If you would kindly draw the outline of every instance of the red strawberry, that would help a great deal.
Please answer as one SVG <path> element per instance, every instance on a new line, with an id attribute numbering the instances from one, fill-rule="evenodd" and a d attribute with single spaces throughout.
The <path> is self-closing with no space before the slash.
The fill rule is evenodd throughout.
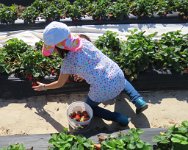
<path id="1" fill-rule="evenodd" d="M 78 114 L 77 113 L 74 119 L 79 122 L 80 122 L 81 116 Z"/>
<path id="2" fill-rule="evenodd" d="M 25 77 L 30 81 L 31 81 L 33 77 L 32 78 L 32 74 L 29 74 Z"/>
<path id="3" fill-rule="evenodd" d="M 89 116 L 87 112 L 88 111 L 83 111 L 82 113 L 84 117 L 89 117 Z"/>
<path id="4" fill-rule="evenodd" d="M 32 86 L 37 86 L 38 85 L 37 82 L 33 81 L 32 84 Z"/>
<path id="5" fill-rule="evenodd" d="M 72 119 L 74 119 L 76 115 L 76 113 L 74 112 L 72 113 L 68 116 Z"/>
<path id="6" fill-rule="evenodd" d="M 55 69 L 51 69 L 51 73 L 53 77 L 55 74 Z"/>
<path id="7" fill-rule="evenodd" d="M 94 144 L 95 150 L 100 150 L 101 148 L 101 144 Z"/>

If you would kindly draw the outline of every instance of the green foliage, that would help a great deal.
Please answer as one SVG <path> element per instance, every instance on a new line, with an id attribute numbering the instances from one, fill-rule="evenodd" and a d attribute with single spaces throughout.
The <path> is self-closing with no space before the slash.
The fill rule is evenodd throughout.
<path id="1" fill-rule="evenodd" d="M 127 0 L 118 0 L 114 2 L 107 8 L 107 10 L 108 18 L 111 19 L 122 20 L 128 17 L 129 13 L 129 1 Z"/>
<path id="2" fill-rule="evenodd" d="M 179 14 L 185 18 L 186 19 L 188 19 L 188 0 L 174 0 L 174 5 L 175 3 L 174 9 L 179 12 Z"/>
<path id="3" fill-rule="evenodd" d="M 64 18 L 65 18 L 68 11 L 68 7 L 72 4 L 69 3 L 71 2 L 67 0 L 55 0 L 51 1 L 49 5 L 53 5 L 57 7 L 57 9 L 59 9 L 61 17 Z"/>
<path id="4" fill-rule="evenodd" d="M 155 8 L 154 10 L 156 4 L 156 0 L 134 0 L 131 4 L 130 8 L 130 12 L 134 15 L 140 17 L 152 17 L 154 13 Z"/>
<path id="5" fill-rule="evenodd" d="M 155 56 L 156 61 L 155 63 L 157 67 L 157 68 L 161 68 L 181 73 L 188 65 L 188 46 L 187 39 L 188 41 L 188 37 L 187 33 L 186 35 L 181 34 L 181 30 L 180 32 L 179 30 L 174 32 L 169 32 L 165 34 L 163 34 L 161 38 L 158 42 L 158 50 Z"/>
<path id="6" fill-rule="evenodd" d="M 155 33 L 148 35 L 144 35 L 145 32 L 138 32 L 137 30 L 133 30 L 129 32 L 132 33 L 128 36 L 127 37 L 127 41 L 123 44 L 122 45 L 122 50 L 120 54 L 120 57 L 119 64 L 121 67 L 125 72 L 125 74 L 129 75 L 131 78 L 132 79 L 137 78 L 138 74 L 143 71 L 147 70 L 151 65 L 152 67 L 153 59 L 155 54 L 156 48 L 155 42 L 153 39 L 153 37 L 157 34 Z"/>
<path id="7" fill-rule="evenodd" d="M 19 73 L 20 67 L 20 62 L 21 64 L 20 58 L 21 60 L 21 55 L 25 52 L 30 50 L 31 48 L 32 47 L 26 44 L 26 43 L 21 40 L 19 40 L 15 38 L 8 40 L 4 46 L 1 51 L 2 51 L 1 57 L 4 57 L 2 58 L 1 58 L 3 70 L 8 74 L 13 73 L 18 71 Z"/>
<path id="8" fill-rule="evenodd" d="M 69 134 L 66 128 L 63 132 L 56 134 L 52 134 L 51 139 L 50 137 L 49 143 L 53 145 L 52 146 L 50 149 L 51 150 L 94 150 L 94 144 L 88 139 L 82 136 L 77 135 L 77 136 Z"/>
<path id="9" fill-rule="evenodd" d="M 49 3 L 47 0 L 35 0 L 32 4 L 31 6 L 35 8 L 39 13 L 41 13 L 45 10 L 44 9 L 48 7 Z"/>
<path id="10" fill-rule="evenodd" d="M 60 19 L 61 14 L 61 10 L 56 7 L 55 5 L 51 4 L 45 9 L 44 10 L 42 14 L 42 15 L 46 20 L 48 22 L 55 21 L 59 21 Z"/>
<path id="11" fill-rule="evenodd" d="M 104 150 L 116 150 L 114 149 L 122 150 L 126 150 L 124 149 L 129 150 L 151 150 L 152 148 L 150 144 L 141 140 L 140 137 L 140 136 L 143 132 L 142 130 L 133 128 L 132 129 L 131 128 L 127 134 L 120 134 L 118 137 L 114 138 L 109 137 L 109 138 L 101 143 L 101 149 Z"/>
<path id="12" fill-rule="evenodd" d="M 95 44 L 97 48 L 98 48 L 106 55 L 110 58 L 118 63 L 119 63 L 119 58 L 120 60 L 119 56 L 121 49 L 121 42 L 119 38 L 118 39 L 118 34 L 116 32 L 108 31 L 106 32 L 95 41 Z"/>
<path id="13" fill-rule="evenodd" d="M 21 18 L 25 21 L 23 22 L 27 24 L 34 23 L 35 23 L 35 21 L 39 14 L 39 12 L 36 8 L 32 6 L 28 6 L 23 12 L 21 16 Z"/>
<path id="14" fill-rule="evenodd" d="M 91 12 L 90 12 L 93 19 L 94 20 L 107 20 L 108 16 L 107 7 L 108 9 L 111 3 L 112 3 L 111 0 L 99 0 L 97 1 L 93 1 L 93 3 L 91 5 Z"/>
<path id="15" fill-rule="evenodd" d="M 1 148 L 0 150 L 26 150 L 26 149 L 23 144 L 11 144 L 13 145 L 9 145 L 9 146 L 5 148 Z"/>
<path id="16" fill-rule="evenodd" d="M 10 6 L 10 7 L 3 5 L 1 5 L 0 8 L 0 21 L 1 23 L 10 24 L 14 24 L 14 23 L 17 18 L 17 6 L 15 5 Z"/>
<path id="17" fill-rule="evenodd" d="M 184 121 L 179 125 L 174 125 L 168 128 L 167 131 L 159 133 L 161 134 L 159 135 L 155 135 L 153 138 L 153 142 L 157 143 L 158 148 L 161 150 L 179 150 L 177 149 L 186 150 L 188 147 L 188 121 Z"/>
<path id="18" fill-rule="evenodd" d="M 41 51 L 42 47 L 44 43 L 41 39 L 40 41 L 35 43 L 35 49 L 39 51 Z"/>
<path id="19" fill-rule="evenodd" d="M 74 4 L 73 5 L 69 5 L 68 8 L 67 6 L 68 10 L 66 13 L 66 16 L 71 18 L 73 22 L 74 21 L 81 20 L 82 15 L 82 11 L 81 8 Z"/>
<path id="20" fill-rule="evenodd" d="M 87 13 L 89 10 L 90 3 L 93 1 L 90 0 L 75 0 L 73 4 L 74 6 L 78 7 L 78 11 L 79 9 L 81 13 L 81 17 L 82 15 L 84 17 Z"/>
<path id="21" fill-rule="evenodd" d="M 0 69 L 1 73 L 5 73 L 9 74 L 14 73 L 16 77 L 17 76 L 21 78 L 27 78 L 28 74 L 35 78 L 44 78 L 45 76 L 49 76 L 52 72 L 53 69 L 53 75 L 59 76 L 58 75 L 59 71 L 62 60 L 58 57 L 55 54 L 51 59 L 47 57 L 43 57 L 41 53 L 41 49 L 43 42 L 39 42 L 35 44 L 39 47 L 37 47 L 37 50 L 35 50 L 30 46 L 21 40 L 14 38 L 15 39 L 8 40 L 2 49 L 1 48 L 0 61 L 1 62 Z"/>

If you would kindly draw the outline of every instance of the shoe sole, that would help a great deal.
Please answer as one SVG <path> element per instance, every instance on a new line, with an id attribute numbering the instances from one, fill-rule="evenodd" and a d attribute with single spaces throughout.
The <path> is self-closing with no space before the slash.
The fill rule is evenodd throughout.
<path id="1" fill-rule="evenodd" d="M 141 113 L 148 108 L 148 107 L 147 103 L 146 105 L 139 109 L 136 109 L 136 114 L 140 114 Z"/>

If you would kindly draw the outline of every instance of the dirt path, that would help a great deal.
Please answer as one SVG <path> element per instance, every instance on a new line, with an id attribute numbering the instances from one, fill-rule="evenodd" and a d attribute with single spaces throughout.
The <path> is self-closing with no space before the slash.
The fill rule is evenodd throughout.
<path id="1" fill-rule="evenodd" d="M 35 97 L 19 100 L 4 100 L 0 99 L 0 135 L 30 134 L 39 134 L 59 132 L 62 131 L 63 127 L 69 128 L 67 120 L 66 111 L 67 107 L 71 102 L 79 100 L 84 101 L 86 94 L 75 94 L 73 95 L 59 95 L 45 96 Z M 134 127 L 143 128 L 150 128 L 167 127 L 173 125 L 173 124 L 182 122 L 184 120 L 188 120 L 188 91 L 158 91 L 154 92 L 142 93 L 142 94 L 146 99 L 150 107 L 143 114 L 139 115 L 134 115 L 135 107 L 127 100 L 126 95 L 120 95 L 116 100 L 115 104 L 105 106 L 101 103 L 101 107 L 105 107 L 113 111 L 115 110 L 123 113 L 131 117 L 132 120 L 128 127 L 124 127 L 125 129 Z M 124 128 L 119 126 L 115 123 L 97 118 L 94 119 L 90 127 L 94 130 L 102 129 L 103 130 L 118 130 Z"/>

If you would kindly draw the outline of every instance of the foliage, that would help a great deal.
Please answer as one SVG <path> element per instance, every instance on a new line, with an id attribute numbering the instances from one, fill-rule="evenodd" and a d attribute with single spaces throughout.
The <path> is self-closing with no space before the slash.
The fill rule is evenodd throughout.
<path id="1" fill-rule="evenodd" d="M 1 148 L 0 150 L 26 150 L 25 146 L 22 144 L 18 144 L 20 143 L 16 144 L 12 144 L 5 148 Z"/>
<path id="2" fill-rule="evenodd" d="M 68 5 L 67 7 L 68 11 L 66 12 L 66 16 L 71 18 L 73 22 L 74 21 L 81 20 L 82 15 L 82 11 L 80 7 L 79 7 L 74 4 L 72 5 Z"/>
<path id="3" fill-rule="evenodd" d="M 118 20 L 122 20 L 128 17 L 129 13 L 129 4 L 128 0 L 118 0 L 114 2 L 109 6 L 109 8 L 107 10 L 108 18 L 111 19 L 111 18 L 114 19 Z"/>
<path id="4" fill-rule="evenodd" d="M 87 13 L 88 11 L 89 13 L 89 9 L 90 3 L 93 1 L 89 0 L 75 0 L 73 4 L 74 6 L 78 7 L 79 11 L 80 9 L 81 15 L 82 16 L 84 17 Z"/>
<path id="5" fill-rule="evenodd" d="M 68 129 L 64 129 L 64 131 L 60 133 L 56 134 L 52 134 L 51 139 L 50 137 L 49 143 L 52 144 L 52 148 L 51 146 L 50 150 L 61 150 L 59 149 L 66 150 L 94 150 L 94 145 L 91 140 L 88 139 L 82 136 L 77 135 L 77 136 L 69 134 L 67 130 Z"/>
<path id="6" fill-rule="evenodd" d="M 101 149 L 104 150 L 108 149 L 109 150 L 116 150 L 114 149 L 122 150 L 126 150 L 124 149 L 131 150 L 151 150 L 152 148 L 150 144 L 141 140 L 140 138 L 140 134 L 144 133 L 143 132 L 142 130 L 133 128 L 129 130 L 127 134 L 120 134 L 118 137 L 114 138 L 109 138 L 101 143 Z"/>
<path id="7" fill-rule="evenodd" d="M 119 38 L 118 39 L 118 34 L 116 32 L 108 31 L 106 32 L 95 41 L 95 43 L 96 47 L 100 49 L 103 53 L 116 62 L 119 63 L 120 56 L 119 56 L 121 49 L 121 42 Z"/>
<path id="8" fill-rule="evenodd" d="M 13 24 L 17 18 L 17 6 L 15 5 L 10 6 L 10 7 L 3 5 L 1 5 L 0 8 L 0 22 L 2 23 L 9 24 Z"/>
<path id="9" fill-rule="evenodd" d="M 154 0 L 134 0 L 131 4 L 130 8 L 130 12 L 134 15 L 140 17 L 152 17 L 154 13 L 156 1 Z"/>
<path id="10" fill-rule="evenodd" d="M 59 21 L 61 16 L 61 10 L 56 7 L 55 5 L 51 4 L 45 9 L 44 10 L 42 14 L 42 15 L 46 20 L 48 22 L 55 21 Z"/>
<path id="11" fill-rule="evenodd" d="M 23 12 L 21 16 L 21 18 L 25 21 L 23 22 L 27 24 L 34 23 L 35 23 L 35 21 L 39 14 L 38 10 L 34 7 L 32 6 L 28 6 Z"/>
<path id="12" fill-rule="evenodd" d="M 52 1 L 51 1 L 49 5 L 53 5 L 57 7 L 57 9 L 59 9 L 61 17 L 61 18 L 65 18 L 68 11 L 67 6 L 68 8 L 71 4 L 70 5 L 70 1 L 66 0 L 54 0 Z"/>
<path id="13" fill-rule="evenodd" d="M 111 3 L 111 0 L 99 0 L 97 1 L 93 1 L 93 3 L 91 5 L 91 9 L 90 13 L 94 21 L 95 20 L 107 20 L 108 16 L 107 7 L 108 9 Z"/>
<path id="14" fill-rule="evenodd" d="M 161 150 L 172 150 L 170 149 L 176 150 L 181 149 L 182 150 L 186 150 L 188 147 L 188 121 L 184 121 L 179 125 L 173 125 L 173 126 L 168 128 L 167 131 L 159 133 L 161 134 L 159 135 L 155 135 L 153 138 L 153 142 L 157 143 L 158 148 Z M 176 148 L 177 146 L 177 149 Z"/>
<path id="15" fill-rule="evenodd" d="M 132 30 L 128 32 L 132 33 L 131 34 L 127 36 L 127 41 L 123 44 L 122 45 L 120 56 L 119 64 L 124 71 L 125 71 L 125 74 L 129 75 L 131 78 L 131 80 L 137 77 L 139 73 L 144 71 L 148 69 L 153 63 L 153 59 L 155 54 L 156 48 L 155 42 L 153 39 L 153 37 L 157 34 L 155 33 L 147 35 L 144 35 L 145 32 L 139 32 L 136 30 Z"/>
<path id="16" fill-rule="evenodd" d="M 183 16 L 184 19 L 188 19 L 188 0 L 174 0 L 174 5 L 175 3 L 174 9 L 179 12 L 180 16 Z"/>
<path id="17" fill-rule="evenodd" d="M 47 0 L 35 0 L 32 4 L 31 6 L 35 8 L 39 13 L 42 13 L 43 12 L 45 8 L 47 8 L 49 4 Z"/>
<path id="18" fill-rule="evenodd" d="M 0 54 L 4 57 L 1 59 L 2 63 L 3 70 L 8 74 L 12 73 L 16 71 L 18 71 L 19 73 L 20 67 L 20 58 L 23 52 L 24 53 L 25 51 L 29 51 L 31 48 L 32 47 L 26 44 L 26 43 L 21 40 L 19 40 L 15 38 L 8 40 L 4 46 L 1 51 L 2 51 L 2 54 Z"/>
<path id="19" fill-rule="evenodd" d="M 188 41 L 188 36 L 186 33 L 185 35 L 181 34 L 181 31 L 177 30 L 179 31 L 171 32 L 170 32 L 163 34 L 161 38 L 158 42 L 158 50 L 155 56 L 155 66 L 158 68 L 156 69 L 161 68 L 181 73 L 184 69 L 188 67 L 188 46 L 187 39 Z"/>
<path id="20" fill-rule="evenodd" d="M 43 57 L 41 53 L 42 42 L 39 42 L 38 45 L 37 50 L 35 50 L 30 46 L 21 40 L 14 38 L 15 39 L 8 40 L 2 49 L 2 53 L 0 55 L 0 59 L 1 63 L 0 68 L 2 72 L 6 72 L 8 74 L 14 73 L 16 77 L 17 76 L 21 78 L 29 78 L 31 81 L 31 77 L 38 78 L 43 78 L 52 74 L 58 76 L 59 71 L 61 62 L 62 60 L 58 57 L 55 54 L 53 57 L 49 58 Z"/>

